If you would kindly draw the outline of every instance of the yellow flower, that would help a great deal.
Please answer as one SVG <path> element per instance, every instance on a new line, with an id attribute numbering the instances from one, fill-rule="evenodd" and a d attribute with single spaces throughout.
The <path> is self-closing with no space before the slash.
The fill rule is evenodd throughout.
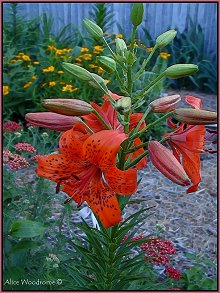
<path id="1" fill-rule="evenodd" d="M 9 86 L 7 85 L 3 85 L 3 96 L 5 96 L 9 94 Z"/>
<path id="2" fill-rule="evenodd" d="M 19 52 L 17 56 L 21 57 L 25 55 L 23 52 Z"/>
<path id="3" fill-rule="evenodd" d="M 36 80 L 37 78 L 36 74 L 35 76 L 34 74 L 31 78 L 33 79 L 31 80 Z"/>
<path id="4" fill-rule="evenodd" d="M 92 63 L 88 65 L 90 66 L 88 67 L 93 68 L 97 68 L 98 66 Z"/>
<path id="5" fill-rule="evenodd" d="M 105 79 L 106 84 L 108 84 L 110 81 L 111 80 Z"/>
<path id="6" fill-rule="evenodd" d="M 77 89 L 78 91 L 78 88 L 74 88 L 72 87 L 74 86 L 70 85 L 66 84 L 68 85 L 62 87 L 62 91 L 67 92 L 71 92 L 71 93 L 76 91 Z"/>
<path id="7" fill-rule="evenodd" d="M 98 54 L 102 52 L 104 49 L 102 46 L 97 45 L 95 46 L 94 47 L 94 51 L 93 52 L 94 54 Z"/>
<path id="8" fill-rule="evenodd" d="M 161 52 L 160 55 L 161 58 L 165 60 L 166 60 L 172 55 L 166 52 Z"/>
<path id="9" fill-rule="evenodd" d="M 89 52 L 89 49 L 85 47 L 82 47 L 80 51 L 82 52 L 80 53 L 84 53 Z"/>
<path id="10" fill-rule="evenodd" d="M 123 38 L 123 34 L 120 33 L 116 35 L 115 38 Z"/>
<path id="11" fill-rule="evenodd" d="M 48 45 L 47 50 L 50 51 L 56 51 L 56 48 L 52 45 Z"/>
<path id="12" fill-rule="evenodd" d="M 63 74 L 65 72 L 61 70 L 60 70 L 56 72 L 59 74 Z"/>
<path id="13" fill-rule="evenodd" d="M 34 61 L 33 64 L 36 65 L 40 64 L 40 62 L 38 61 Z"/>
<path id="14" fill-rule="evenodd" d="M 85 60 L 92 60 L 92 54 L 83 54 L 82 56 L 81 54 L 81 58 L 83 58 Z"/>
<path id="15" fill-rule="evenodd" d="M 32 81 L 30 81 L 22 86 L 24 87 L 22 88 L 27 88 L 31 86 L 32 85 Z"/>
<path id="16" fill-rule="evenodd" d="M 50 66 L 48 67 L 44 69 L 43 68 L 43 72 L 47 72 L 45 73 L 49 72 L 53 72 L 55 68 L 53 67 L 55 66 Z"/>
<path id="17" fill-rule="evenodd" d="M 49 86 L 52 87 L 56 85 L 56 82 L 55 81 L 51 81 L 50 83 L 49 81 Z"/>
<path id="18" fill-rule="evenodd" d="M 101 67 L 98 67 L 97 71 L 98 69 L 98 74 L 102 74 L 104 71 L 105 70 Z"/>
<path id="19" fill-rule="evenodd" d="M 80 56 L 78 57 L 76 57 L 75 60 L 77 62 L 82 62 L 82 60 Z"/>
<path id="20" fill-rule="evenodd" d="M 153 51 L 153 47 L 150 47 L 146 49 L 148 53 L 149 52 L 152 52 Z"/>
<path id="21" fill-rule="evenodd" d="M 27 55 L 23 55 L 22 58 L 24 61 L 31 61 L 30 57 Z"/>

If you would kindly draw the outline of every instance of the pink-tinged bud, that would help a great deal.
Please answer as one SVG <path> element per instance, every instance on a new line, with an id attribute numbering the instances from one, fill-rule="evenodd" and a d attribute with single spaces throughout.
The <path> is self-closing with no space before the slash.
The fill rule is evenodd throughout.
<path id="1" fill-rule="evenodd" d="M 216 124 L 217 122 L 217 114 L 218 113 L 209 111 L 197 109 L 184 108 L 180 108 L 182 109 L 176 109 L 173 114 L 173 117 L 178 121 L 184 122 L 191 125 L 197 125 Z"/>
<path id="2" fill-rule="evenodd" d="M 26 114 L 25 118 L 29 123 L 28 122 L 27 126 L 41 127 L 54 130 L 57 131 L 66 131 L 72 128 L 74 124 L 80 122 L 80 118 L 76 117 L 67 116 L 50 112 L 40 112 L 36 113 L 30 113 Z"/>
<path id="3" fill-rule="evenodd" d="M 183 186 L 190 185 L 191 182 L 182 166 L 172 153 L 172 152 L 160 143 L 156 141 L 150 141 L 148 145 L 148 150 L 150 157 L 151 160 L 153 164 L 162 174 L 175 183 L 176 183 Z"/>
<path id="4" fill-rule="evenodd" d="M 89 103 L 79 100 L 75 99 L 46 99 L 41 103 L 43 107 L 52 112 L 69 116 L 81 116 L 89 114 L 93 111 L 93 109 Z"/>
<path id="5" fill-rule="evenodd" d="M 175 104 L 179 102 L 181 100 L 180 95 L 170 95 L 172 96 L 167 96 L 159 98 L 151 102 L 149 105 L 151 108 L 152 112 L 158 113 L 162 113 L 171 111 L 175 109 Z"/>

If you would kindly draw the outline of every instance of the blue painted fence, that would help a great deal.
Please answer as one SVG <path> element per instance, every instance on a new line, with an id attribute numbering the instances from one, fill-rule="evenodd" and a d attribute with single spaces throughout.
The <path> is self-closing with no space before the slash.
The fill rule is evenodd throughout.
<path id="1" fill-rule="evenodd" d="M 141 26 L 149 31 L 150 35 L 154 38 L 168 29 L 173 28 L 178 28 L 181 32 L 189 26 L 189 20 L 190 18 L 196 23 L 200 24 L 203 30 L 205 38 L 205 52 L 214 56 L 216 56 L 217 48 L 217 3 L 212 3 L 144 3 L 145 9 L 144 20 Z M 53 16 L 55 20 L 54 25 L 54 31 L 60 31 L 64 25 L 71 23 L 76 27 L 81 28 L 83 19 L 89 16 L 89 11 L 91 11 L 91 6 L 95 3 L 20 3 L 20 12 L 24 15 L 28 15 L 29 19 L 36 16 L 40 16 L 44 12 Z M 108 3 L 111 7 L 114 14 L 113 22 L 114 22 L 109 32 L 120 33 L 117 24 L 120 24 L 124 29 L 125 33 L 130 33 L 131 29 L 130 16 L 130 12 L 132 3 Z M 6 6 L 9 4 L 5 3 L 3 5 L 3 15 L 7 20 Z M 141 37 L 141 29 L 139 35 Z"/>

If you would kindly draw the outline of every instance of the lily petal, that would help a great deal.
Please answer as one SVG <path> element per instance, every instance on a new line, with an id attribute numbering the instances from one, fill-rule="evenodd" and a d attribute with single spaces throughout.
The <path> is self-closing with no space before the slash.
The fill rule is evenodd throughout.
<path id="1" fill-rule="evenodd" d="M 125 171 L 121 170 L 114 166 L 112 166 L 105 170 L 104 173 L 105 178 L 108 184 L 115 193 L 122 195 L 130 195 L 136 191 L 137 189 L 137 170 L 135 169 L 129 169 Z"/>
<path id="2" fill-rule="evenodd" d="M 197 109 L 201 109 L 202 107 L 202 100 L 199 98 L 192 96 L 189 95 L 185 96 L 185 101 L 194 108 Z"/>
<path id="3" fill-rule="evenodd" d="M 85 133 L 85 130 L 83 134 L 83 132 L 81 132 L 86 129 L 84 125 L 80 124 L 81 131 L 74 130 L 76 129 L 74 128 L 73 128 L 63 133 L 61 137 L 59 142 L 59 146 L 60 152 L 73 160 L 75 160 L 78 158 L 82 158 L 82 147 L 84 142 L 91 134 Z"/>
<path id="4" fill-rule="evenodd" d="M 53 181 L 61 183 L 66 182 L 66 180 L 71 179 L 76 180 L 74 176 L 72 174 L 84 168 L 83 162 L 79 161 L 73 161 L 61 154 L 50 154 L 52 155 L 44 156 L 39 156 L 37 160 L 38 160 L 38 165 L 36 171 L 39 176 L 49 179 Z"/>
<path id="5" fill-rule="evenodd" d="M 92 164 L 98 165 L 102 169 L 108 168 L 108 166 L 111 166 L 116 164 L 116 155 L 119 149 L 121 144 L 128 136 L 125 134 L 117 130 L 104 130 L 89 136 L 83 145 L 83 152 L 84 160 L 88 161 Z"/>

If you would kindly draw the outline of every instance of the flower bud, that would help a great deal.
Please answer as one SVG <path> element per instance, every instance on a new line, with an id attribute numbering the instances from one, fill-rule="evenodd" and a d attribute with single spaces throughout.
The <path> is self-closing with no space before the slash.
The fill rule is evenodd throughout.
<path id="1" fill-rule="evenodd" d="M 187 175 L 183 167 L 172 153 L 172 152 L 160 143 L 156 141 L 150 141 L 148 145 L 148 153 L 149 151 L 150 158 L 154 166 L 165 176 L 170 180 L 180 185 L 187 186 L 185 185 L 190 185 L 190 180 Z"/>
<path id="2" fill-rule="evenodd" d="M 90 113 L 94 110 L 93 109 L 89 103 L 79 100 L 75 99 L 46 99 L 41 103 L 43 107 L 47 109 L 52 112 L 58 113 L 59 114 L 63 114 L 69 116 L 82 116 Z"/>
<path id="3" fill-rule="evenodd" d="M 216 124 L 217 122 L 217 114 L 218 113 L 209 111 L 197 109 L 183 108 L 179 108 L 181 109 L 176 109 L 173 114 L 174 119 L 175 119 L 178 121 L 184 122 L 191 125 L 197 125 Z"/>
<path id="4" fill-rule="evenodd" d="M 172 96 L 167 96 L 159 98 L 153 101 L 149 104 L 149 107 L 151 107 L 152 112 L 158 113 L 162 113 L 171 111 L 175 109 L 175 104 L 179 102 L 181 100 L 180 95 L 170 95 Z"/>
<path id="5" fill-rule="evenodd" d="M 144 8 L 143 3 L 133 3 L 130 17 L 131 19 L 132 24 L 136 27 L 141 24 L 143 18 Z"/>
<path id="6" fill-rule="evenodd" d="M 198 70 L 198 66 L 193 64 L 176 64 L 167 68 L 164 73 L 165 73 L 165 76 L 169 78 L 175 79 L 190 75 L 191 75 L 197 72 Z"/>
<path id="7" fill-rule="evenodd" d="M 26 114 L 25 118 L 29 123 L 28 122 L 27 126 L 41 127 L 54 130 L 57 131 L 66 131 L 72 128 L 74 124 L 80 122 L 80 118 L 76 117 L 72 117 L 54 113 L 52 112 L 39 112 L 37 113 L 30 113 Z"/>
<path id="8" fill-rule="evenodd" d="M 95 23 L 88 19 L 84 19 L 83 22 L 83 24 L 87 30 L 94 38 L 99 39 L 103 37 L 103 32 L 101 28 Z"/>
<path id="9" fill-rule="evenodd" d="M 96 80 L 96 83 L 93 79 L 87 83 L 90 83 L 88 84 L 95 88 L 100 88 L 100 86 L 105 89 L 107 90 L 106 83 L 104 79 L 100 76 L 96 74 L 92 73 L 91 72 L 91 76 Z"/>
<path id="10" fill-rule="evenodd" d="M 175 30 L 171 30 L 164 32 L 164 33 L 157 37 L 156 42 L 157 49 L 158 48 L 162 48 L 169 44 L 175 37 L 177 33 Z"/>
<path id="11" fill-rule="evenodd" d="M 92 79 L 91 74 L 90 72 L 85 69 L 81 67 L 70 63 L 64 63 L 66 62 L 62 63 L 62 65 L 64 69 L 75 77 L 84 81 L 88 81 Z"/>
<path id="12" fill-rule="evenodd" d="M 130 111 L 131 107 L 131 98 L 129 97 L 123 97 L 119 99 L 118 99 L 115 104 L 115 108 L 119 113 L 124 114 Z"/>
<path id="13" fill-rule="evenodd" d="M 97 60 L 100 65 L 106 72 L 111 73 L 115 71 L 116 69 L 116 65 L 115 61 L 111 58 L 104 56 L 101 56 L 97 57 Z"/>
<path id="14" fill-rule="evenodd" d="M 116 53 L 123 56 L 125 51 L 127 50 L 127 48 L 126 44 L 124 40 L 120 38 L 117 38 L 116 41 Z"/>

